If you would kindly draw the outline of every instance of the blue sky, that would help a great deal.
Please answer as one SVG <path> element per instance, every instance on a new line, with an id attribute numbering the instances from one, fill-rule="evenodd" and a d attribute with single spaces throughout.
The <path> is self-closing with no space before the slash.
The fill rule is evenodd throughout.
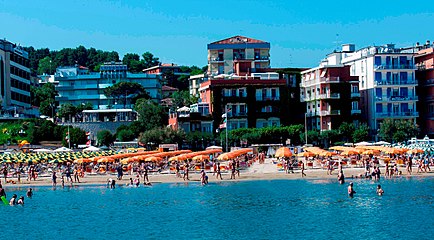
<path id="1" fill-rule="evenodd" d="M 235 35 L 241 35 L 271 42 L 271 67 L 315 67 L 323 57 L 336 48 L 337 43 L 355 43 L 357 48 L 375 44 L 395 43 L 399 46 L 409 46 L 417 42 L 434 41 L 434 5 L 422 1 L 418 4 L 411 4 L 407 1 L 374 1 L 370 0 L 356 1 L 263 1 L 252 0 L 212 1 L 198 0 L 186 1 L 132 0 L 128 1 L 108 0 L 53 0 L 0 0 L 0 37 L 25 46 L 57 48 L 82 46 L 108 50 L 116 50 L 122 55 L 129 52 L 142 53 L 148 50 L 165 62 L 172 62 L 182 65 L 194 65 L 203 66 L 207 64 L 206 44 Z"/>

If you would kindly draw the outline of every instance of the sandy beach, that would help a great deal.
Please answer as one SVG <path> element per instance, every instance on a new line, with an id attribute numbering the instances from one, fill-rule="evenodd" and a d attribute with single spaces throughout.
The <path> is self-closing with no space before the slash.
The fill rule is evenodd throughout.
<path id="1" fill-rule="evenodd" d="M 252 166 L 245 170 L 241 171 L 240 176 L 233 180 L 230 179 L 230 172 L 224 172 L 222 174 L 223 180 L 218 180 L 213 176 L 212 172 L 208 172 L 209 182 L 230 182 L 256 180 L 298 179 L 302 179 L 301 174 L 301 170 L 296 170 L 292 173 L 287 174 L 281 170 L 279 171 L 276 165 L 272 163 L 271 159 L 266 159 L 265 164 L 254 163 Z M 190 181 L 185 181 L 174 174 L 166 172 L 160 173 L 149 173 L 149 179 L 152 184 L 160 183 L 171 183 L 194 182 L 200 182 L 200 173 L 192 171 L 190 174 Z M 80 179 L 80 183 L 73 183 L 73 186 L 106 184 L 108 178 L 116 179 L 116 174 L 112 173 L 110 174 L 86 174 L 85 177 Z M 51 177 L 47 174 L 39 176 L 35 181 L 27 181 L 23 175 L 21 178 L 21 183 L 14 184 L 10 183 L 4 184 L 4 179 L 1 180 L 4 187 L 46 186 L 52 186 Z M 330 176 L 325 169 L 315 168 L 307 168 L 305 171 L 306 175 L 303 179 L 332 179 L 336 181 L 338 172 L 336 168 Z M 357 176 L 365 172 L 364 168 L 360 167 L 349 167 L 343 169 L 346 179 L 351 179 L 352 176 Z M 413 168 L 413 175 L 407 175 L 404 167 L 400 167 L 400 169 L 403 173 L 401 177 L 430 177 L 434 176 L 434 171 L 426 173 L 416 173 L 417 168 Z M 124 174 L 123 179 L 116 182 L 117 185 L 125 185 L 129 183 L 130 176 L 134 179 L 135 176 L 131 176 L 129 174 Z M 69 187 L 70 183 L 65 180 L 65 185 Z M 384 167 L 381 167 L 381 172 L 384 173 Z M 16 182 L 17 178 L 10 178 Z M 60 184 L 60 179 L 58 179 L 58 187 Z M 384 175 L 381 176 L 384 180 Z"/>

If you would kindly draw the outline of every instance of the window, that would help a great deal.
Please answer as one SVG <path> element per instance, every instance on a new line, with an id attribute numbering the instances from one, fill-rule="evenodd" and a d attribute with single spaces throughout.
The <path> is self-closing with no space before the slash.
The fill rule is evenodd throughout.
<path id="1" fill-rule="evenodd" d="M 377 98 L 381 98 L 382 96 L 382 89 L 380 88 L 376 88 L 376 96 Z"/>
<path id="2" fill-rule="evenodd" d="M 353 101 L 352 104 L 352 110 L 358 110 L 359 109 L 358 104 L 358 102 L 357 101 Z"/>
<path id="3" fill-rule="evenodd" d="M 376 106 L 376 113 L 382 113 L 383 112 L 382 105 L 381 103 L 377 103 Z"/>
<path id="4" fill-rule="evenodd" d="M 381 56 L 375 56 L 375 64 L 374 62 L 375 66 L 380 66 L 381 64 Z"/>

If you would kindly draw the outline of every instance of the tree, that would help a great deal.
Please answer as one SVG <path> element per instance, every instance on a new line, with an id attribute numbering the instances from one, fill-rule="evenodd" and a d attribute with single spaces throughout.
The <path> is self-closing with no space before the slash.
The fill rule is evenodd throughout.
<path id="1" fill-rule="evenodd" d="M 58 116 L 62 118 L 66 118 L 70 119 L 68 118 L 76 115 L 75 114 L 77 113 L 77 108 L 71 104 L 69 104 L 71 103 L 61 104 L 60 108 L 58 112 Z"/>
<path id="2" fill-rule="evenodd" d="M 157 128 L 145 131 L 140 134 L 139 138 L 139 142 L 145 144 L 149 144 L 153 145 L 165 143 L 176 143 L 181 146 L 186 136 L 184 131 L 180 130 L 172 130 L 174 129 L 163 127 L 165 128 Z"/>
<path id="3" fill-rule="evenodd" d="M 118 102 L 122 102 L 124 103 L 124 107 L 126 107 L 127 102 L 127 98 L 133 98 L 137 96 L 141 96 L 148 99 L 150 98 L 149 94 L 146 91 L 143 86 L 137 83 L 127 82 L 120 82 L 115 84 L 104 89 L 104 93 L 106 97 L 111 98 Z"/>
<path id="4" fill-rule="evenodd" d="M 93 110 L 93 104 L 89 102 L 86 102 L 86 103 L 79 105 L 76 108 L 77 112 L 82 112 L 84 110 Z"/>
<path id="5" fill-rule="evenodd" d="M 410 139 L 410 138 L 415 136 L 419 133 L 419 129 L 417 125 L 416 126 L 413 122 L 406 120 L 400 120 L 386 119 L 380 124 L 380 128 L 378 134 L 383 140 L 391 142 L 401 142 Z"/>
<path id="6" fill-rule="evenodd" d="M 340 125 L 339 130 L 339 132 L 342 137 L 342 140 L 345 142 L 352 142 L 352 134 L 354 133 L 355 129 L 354 124 L 346 122 L 344 122 Z"/>
<path id="7" fill-rule="evenodd" d="M 49 117 L 54 117 L 54 115 L 55 103 L 53 99 L 46 99 L 40 103 L 39 111 L 42 115 L 51 116 Z"/>
<path id="8" fill-rule="evenodd" d="M 369 139 L 369 130 L 370 130 L 367 124 L 362 124 L 357 128 L 355 129 L 352 135 L 353 140 L 354 142 L 358 142 L 365 141 Z"/>
<path id="9" fill-rule="evenodd" d="M 132 130 L 128 129 L 124 129 L 120 131 L 116 134 L 118 140 L 121 141 L 130 141 L 134 140 L 135 136 L 136 136 L 135 134 Z"/>
<path id="10" fill-rule="evenodd" d="M 128 66 L 128 70 L 131 72 L 140 72 L 145 68 L 143 63 L 140 59 L 140 57 L 138 54 L 132 53 L 128 53 L 124 55 L 122 62 Z"/>
<path id="11" fill-rule="evenodd" d="M 109 147 L 112 145 L 115 140 L 115 137 L 110 131 L 106 130 L 102 130 L 97 133 L 97 138 L 99 145 L 103 145 Z"/>
<path id="12" fill-rule="evenodd" d="M 135 109 L 139 115 L 138 123 L 140 132 L 145 131 L 164 126 L 167 122 L 167 118 L 168 118 L 167 114 L 162 106 L 158 105 L 152 101 L 147 99 L 140 99 L 136 102 Z"/>
<path id="13" fill-rule="evenodd" d="M 198 97 L 192 96 L 190 95 L 189 91 L 185 90 L 186 91 L 179 91 L 175 92 L 172 94 L 173 102 L 173 109 L 176 109 L 180 107 L 186 106 L 190 106 L 190 105 L 198 102 Z"/>
<path id="14" fill-rule="evenodd" d="M 54 102 L 56 94 L 55 88 L 54 84 L 50 83 L 47 83 L 39 87 L 34 87 L 32 86 L 30 90 L 31 92 L 32 100 L 32 104 L 35 106 L 40 106 L 40 104 L 42 101 L 50 99 L 53 103 Z"/>
<path id="15" fill-rule="evenodd" d="M 62 141 L 62 145 L 65 146 L 69 146 L 69 145 L 73 146 L 86 143 L 87 140 L 86 136 L 86 132 L 78 128 L 69 127 L 69 134 L 68 133 L 68 129 L 66 128 L 64 128 L 64 137 Z M 69 144 L 67 140 L 68 140 L 69 138 L 70 144 Z M 67 139 L 68 134 L 69 136 Z"/>
<path id="16" fill-rule="evenodd" d="M 325 130 L 327 131 L 322 131 L 320 134 L 321 140 L 323 141 L 323 145 L 327 148 L 328 148 L 329 144 L 335 143 L 335 142 L 339 141 L 340 137 L 340 134 L 338 130 Z"/>
<path id="17" fill-rule="evenodd" d="M 160 63 L 159 58 L 154 57 L 154 55 L 153 54 L 149 52 L 146 52 L 142 54 L 143 61 L 143 65 L 145 69 L 148 68 L 159 65 Z"/>

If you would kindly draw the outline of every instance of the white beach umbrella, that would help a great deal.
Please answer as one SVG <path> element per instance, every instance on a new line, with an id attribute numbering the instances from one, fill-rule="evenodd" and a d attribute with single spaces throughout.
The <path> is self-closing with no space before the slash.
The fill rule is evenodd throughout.
<path id="1" fill-rule="evenodd" d="M 60 147 L 62 148 L 55 149 L 54 152 L 72 152 L 72 150 L 68 148 L 64 147 Z"/>

